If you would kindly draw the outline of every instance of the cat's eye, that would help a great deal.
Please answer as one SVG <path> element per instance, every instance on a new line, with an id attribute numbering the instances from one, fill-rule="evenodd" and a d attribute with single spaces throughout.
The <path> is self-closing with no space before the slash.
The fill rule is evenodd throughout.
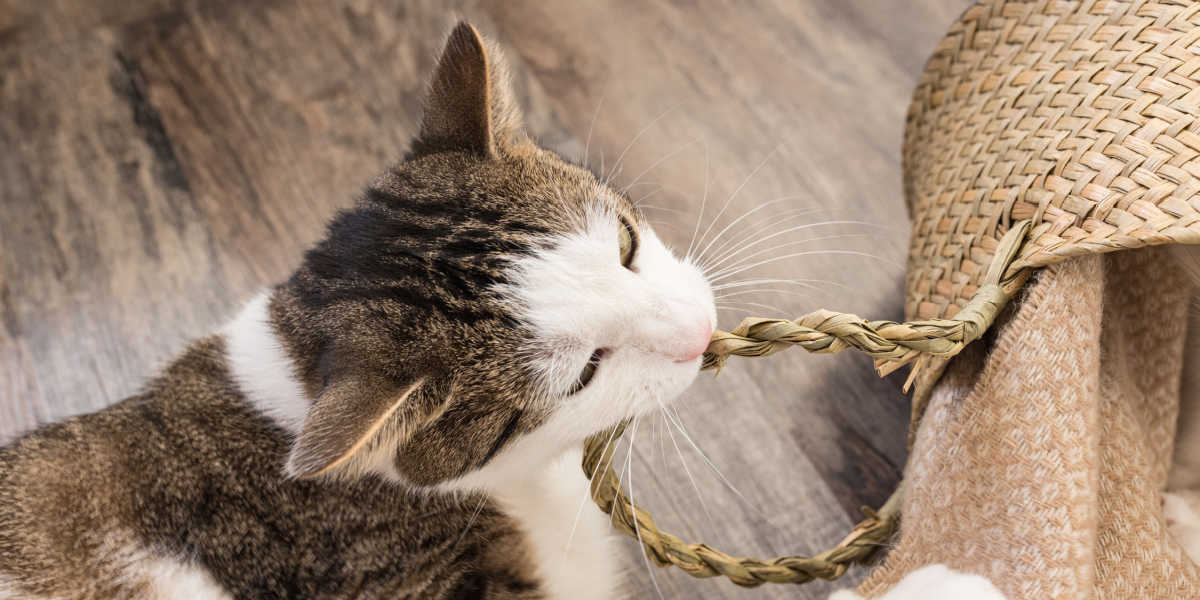
<path id="1" fill-rule="evenodd" d="M 569 394 L 574 394 L 579 392 L 591 382 L 595 375 L 599 364 L 605 353 L 605 350 L 601 348 L 594 351 L 580 373 Z"/>
<path id="2" fill-rule="evenodd" d="M 623 266 L 632 270 L 632 264 L 638 248 L 638 240 L 636 231 L 628 220 L 620 216 L 618 235 L 620 261 Z"/>

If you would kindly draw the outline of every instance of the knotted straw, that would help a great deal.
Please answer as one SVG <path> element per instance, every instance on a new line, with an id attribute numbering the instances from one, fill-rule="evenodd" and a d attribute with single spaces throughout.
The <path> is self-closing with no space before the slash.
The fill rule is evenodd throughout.
<path id="1" fill-rule="evenodd" d="M 705 355 L 702 369 L 720 369 L 729 356 L 763 357 L 796 345 L 812 353 L 836 353 L 851 347 L 875 358 L 877 371 L 884 375 L 907 363 L 914 365 L 905 389 L 930 358 L 947 359 L 981 336 L 1028 277 L 1026 269 L 1013 264 L 1031 228 L 1030 220 L 1018 222 L 1001 238 L 980 289 L 952 318 L 906 322 L 868 321 L 856 315 L 819 310 L 794 320 L 749 318 L 731 332 L 715 332 Z M 616 441 L 624 431 L 626 422 L 593 436 L 586 441 L 582 469 L 591 482 L 590 489 L 594 501 L 605 514 L 609 514 L 616 529 L 640 541 L 648 557 L 661 566 L 675 565 L 695 577 L 725 576 L 738 585 L 752 587 L 767 583 L 804 583 L 817 578 L 831 580 L 842 576 L 852 563 L 867 564 L 897 529 L 903 487 L 902 482 L 878 511 L 863 507 L 865 518 L 835 547 L 812 557 L 786 556 L 765 560 L 732 556 L 701 543 L 689 543 L 658 528 L 649 512 L 634 505 L 621 491 L 621 482 L 611 466 Z"/>

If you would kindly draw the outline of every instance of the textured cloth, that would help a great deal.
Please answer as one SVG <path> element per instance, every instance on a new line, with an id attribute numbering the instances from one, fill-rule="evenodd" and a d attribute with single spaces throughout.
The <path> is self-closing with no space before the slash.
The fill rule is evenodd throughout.
<path id="1" fill-rule="evenodd" d="M 896 545 L 859 590 L 868 597 L 881 595 L 907 573 L 928 564 L 943 563 L 956 570 L 984 575 L 1011 599 L 1111 599 L 1200 598 L 1200 572 L 1167 533 L 1162 514 L 1162 494 L 1171 464 L 1189 289 L 1160 249 L 1079 258 L 1043 269 L 991 341 L 955 359 L 935 389 L 918 432 L 907 469 L 902 524 Z"/>

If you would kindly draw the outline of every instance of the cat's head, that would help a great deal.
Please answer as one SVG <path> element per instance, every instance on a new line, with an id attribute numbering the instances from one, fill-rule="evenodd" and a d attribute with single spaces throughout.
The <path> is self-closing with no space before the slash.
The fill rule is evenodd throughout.
<path id="1" fill-rule="evenodd" d="M 694 379 L 716 319 L 712 291 L 699 269 L 678 259 L 662 244 L 631 201 L 584 170 L 535 145 L 526 135 L 498 51 L 484 42 L 473 28 L 462 23 L 452 32 L 430 84 L 421 130 L 407 159 L 374 181 L 354 208 L 339 215 L 290 281 L 278 288 L 270 311 L 300 372 L 310 403 L 287 464 L 292 475 L 381 473 L 419 486 L 485 487 L 541 464 L 593 433 L 673 399 Z"/>

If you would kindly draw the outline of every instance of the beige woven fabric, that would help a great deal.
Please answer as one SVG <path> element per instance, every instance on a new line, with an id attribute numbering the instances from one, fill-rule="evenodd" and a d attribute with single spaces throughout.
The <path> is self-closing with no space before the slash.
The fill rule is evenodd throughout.
<path id="1" fill-rule="evenodd" d="M 1155 249 L 1081 258 L 1045 268 L 996 335 L 985 361 L 983 344 L 955 360 L 935 390 L 908 464 L 901 531 L 897 544 L 859 590 L 867 596 L 880 594 L 909 572 L 926 564 L 943 563 L 958 570 L 985 575 L 1012 599 L 1087 599 L 1200 598 L 1200 572 L 1167 534 L 1161 513 L 1161 496 L 1170 462 L 1176 415 L 1187 302 L 1182 281 L 1168 268 L 1163 252 Z"/>

